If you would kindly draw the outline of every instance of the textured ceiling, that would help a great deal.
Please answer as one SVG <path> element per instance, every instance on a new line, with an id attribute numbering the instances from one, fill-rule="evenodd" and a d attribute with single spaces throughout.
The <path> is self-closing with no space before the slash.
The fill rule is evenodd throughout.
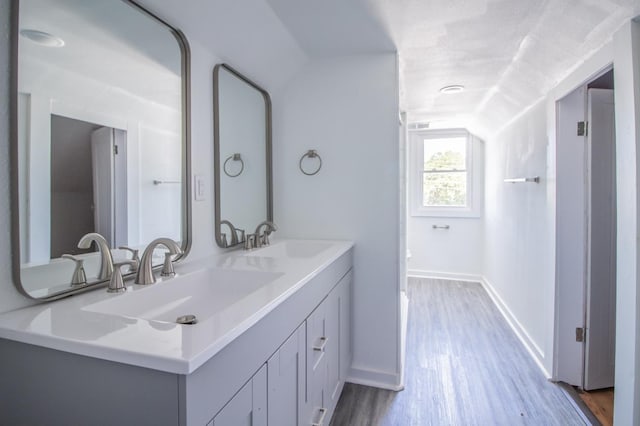
<path id="1" fill-rule="evenodd" d="M 399 52 L 400 66 L 401 109 L 407 111 L 410 121 L 428 121 L 434 126 L 465 126 L 484 137 L 497 131 L 522 111 L 546 95 L 558 82 L 587 57 L 605 44 L 624 22 L 640 13 L 640 0 L 340 0 L 311 1 L 307 0 L 266 0 L 303 49 L 313 55 L 389 51 L 391 42 Z M 439 93 L 440 87 L 460 83 L 467 88 L 460 94 L 446 95 Z"/>

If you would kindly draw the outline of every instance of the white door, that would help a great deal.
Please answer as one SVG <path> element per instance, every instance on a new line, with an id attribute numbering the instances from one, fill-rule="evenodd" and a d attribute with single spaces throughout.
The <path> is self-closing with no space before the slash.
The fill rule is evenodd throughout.
<path id="1" fill-rule="evenodd" d="M 586 236 L 587 226 L 586 199 L 586 140 L 584 135 L 579 135 L 577 131 L 577 122 L 585 122 L 586 89 L 581 87 L 557 102 L 556 185 L 556 301 L 557 305 L 556 318 L 555 343 L 556 361 L 554 365 L 554 379 L 576 386 L 583 385 L 584 358 L 584 344 L 576 340 L 576 329 L 581 329 L 584 325 L 584 311 L 586 272 Z"/>
<path id="2" fill-rule="evenodd" d="M 115 149 L 114 162 L 114 194 L 113 198 L 114 202 L 115 227 L 114 232 L 114 247 L 124 246 L 129 245 L 128 236 L 128 209 L 127 198 L 128 200 L 127 185 L 128 180 L 127 171 L 127 155 L 128 151 L 126 131 L 118 129 L 113 129 Z"/>
<path id="3" fill-rule="evenodd" d="M 114 141 L 113 128 L 103 127 L 94 131 L 91 136 L 92 158 L 92 163 L 94 198 L 94 221 L 95 231 L 105 237 L 110 247 L 114 247 L 114 236 L 115 222 L 114 207 L 115 203 L 114 198 Z"/>
<path id="4" fill-rule="evenodd" d="M 126 132 L 108 127 L 103 127 L 94 131 L 91 136 L 93 185 L 94 193 L 94 221 L 95 231 L 105 237 L 109 244 L 113 248 L 127 244 L 127 194 L 126 189 L 127 185 L 126 162 Z"/>
<path id="5" fill-rule="evenodd" d="M 613 90 L 601 89 L 589 89 L 588 94 L 588 177 L 590 190 L 588 196 L 589 216 L 587 270 L 584 390 L 612 387 L 614 383 L 615 331 L 616 238 L 616 209 L 614 101 Z"/>

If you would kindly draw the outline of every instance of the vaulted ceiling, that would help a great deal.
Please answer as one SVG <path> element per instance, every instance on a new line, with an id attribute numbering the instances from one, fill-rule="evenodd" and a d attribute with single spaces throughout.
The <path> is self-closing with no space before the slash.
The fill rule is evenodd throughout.
<path id="1" fill-rule="evenodd" d="M 433 127 L 466 126 L 482 135 L 489 135 L 497 131 L 519 113 L 546 95 L 557 83 L 586 58 L 607 43 L 613 34 L 624 22 L 640 13 L 640 0 L 340 0 L 266 0 L 304 50 L 319 55 L 398 50 L 400 65 L 401 109 L 407 111 L 410 121 L 430 122 Z M 445 95 L 439 92 L 440 88 L 453 84 L 466 86 L 462 93 Z"/>

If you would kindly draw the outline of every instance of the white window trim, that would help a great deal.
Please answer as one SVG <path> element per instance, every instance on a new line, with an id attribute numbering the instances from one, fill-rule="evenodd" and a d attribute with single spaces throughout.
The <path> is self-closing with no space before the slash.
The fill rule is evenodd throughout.
<path id="1" fill-rule="evenodd" d="M 482 150 L 480 145 L 481 141 L 464 129 L 441 129 L 436 130 L 415 130 L 409 131 L 410 152 L 409 173 L 411 216 L 440 217 L 455 217 L 480 218 L 482 209 Z M 423 140 L 428 139 L 446 138 L 449 137 L 467 137 L 466 165 L 467 169 L 467 207 L 426 207 L 422 205 L 423 199 L 424 147 Z"/>

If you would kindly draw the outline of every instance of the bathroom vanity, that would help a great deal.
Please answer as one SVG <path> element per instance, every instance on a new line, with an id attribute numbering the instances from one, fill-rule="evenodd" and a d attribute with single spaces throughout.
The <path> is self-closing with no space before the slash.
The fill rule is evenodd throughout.
<path id="1" fill-rule="evenodd" d="M 0 424 L 144 424 L 165 425 L 328 425 L 351 364 L 351 318 L 352 243 L 335 241 L 283 240 L 265 248 L 231 253 L 176 266 L 177 275 L 148 286 L 128 284 L 125 294 L 109 294 L 102 289 L 0 315 Z M 197 316 L 196 324 L 177 324 L 176 318 L 190 314 Z"/>

